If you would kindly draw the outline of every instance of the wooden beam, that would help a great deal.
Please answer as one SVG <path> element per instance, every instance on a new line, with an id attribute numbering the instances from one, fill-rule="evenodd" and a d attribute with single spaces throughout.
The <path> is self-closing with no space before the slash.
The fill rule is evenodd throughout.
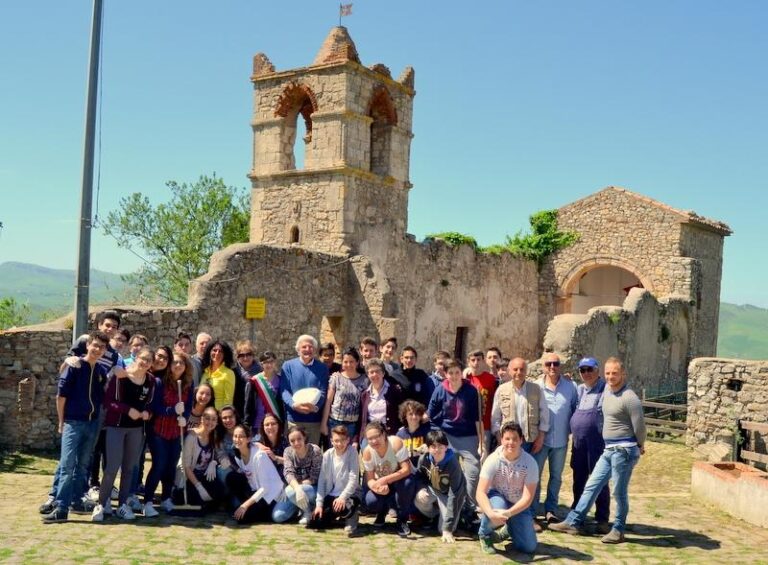
<path id="1" fill-rule="evenodd" d="M 759 423 L 741 420 L 740 421 L 740 425 L 743 429 L 752 431 L 756 431 L 760 433 L 768 433 L 768 424 L 764 423 Z"/>
<path id="2" fill-rule="evenodd" d="M 667 426 L 674 428 L 678 428 L 683 430 L 687 429 L 687 423 L 667 420 L 655 418 L 645 417 L 646 424 L 656 425 Z"/>
<path id="3" fill-rule="evenodd" d="M 768 455 L 746 450 L 741 450 L 740 454 L 741 458 L 751 461 L 762 463 L 768 465 Z"/>
<path id="4" fill-rule="evenodd" d="M 659 408 L 682 411 L 687 411 L 687 405 L 678 405 L 661 403 L 649 401 L 642 401 L 643 407 L 655 408 Z"/>

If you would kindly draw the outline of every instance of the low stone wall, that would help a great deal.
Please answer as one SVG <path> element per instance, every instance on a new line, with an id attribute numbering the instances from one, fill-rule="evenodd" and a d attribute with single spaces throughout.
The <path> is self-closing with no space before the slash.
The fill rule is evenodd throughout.
<path id="1" fill-rule="evenodd" d="M 713 358 L 697 358 L 690 363 L 688 371 L 688 406 L 687 419 L 688 429 L 686 441 L 689 446 L 695 447 L 702 444 L 716 443 L 731 444 L 735 433 L 737 419 L 761 423 L 768 423 L 768 361 L 753 361 Z"/>
<path id="2" fill-rule="evenodd" d="M 577 361 L 586 356 L 596 357 L 601 363 L 611 356 L 616 356 L 624 361 L 630 385 L 640 394 L 642 388 L 647 388 L 653 395 L 657 391 L 685 390 L 686 355 L 690 332 L 689 317 L 689 303 L 684 299 L 670 298 L 659 301 L 647 290 L 632 289 L 622 307 L 612 306 L 603 306 L 590 309 L 587 314 L 567 314 L 556 316 L 550 323 L 543 342 L 544 350 L 557 352 L 563 361 L 563 371 L 577 374 Z M 540 359 L 529 367 L 529 374 L 537 374 L 541 369 Z"/>

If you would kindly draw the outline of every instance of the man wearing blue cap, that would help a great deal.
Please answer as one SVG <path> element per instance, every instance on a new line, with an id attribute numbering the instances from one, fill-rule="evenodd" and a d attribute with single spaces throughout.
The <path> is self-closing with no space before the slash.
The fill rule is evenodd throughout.
<path id="1" fill-rule="evenodd" d="M 582 494 L 587 481 L 598 460 L 602 454 L 605 446 L 602 434 L 603 421 L 602 410 L 602 400 L 605 387 L 605 380 L 599 376 L 599 362 L 594 357 L 585 357 L 578 363 L 578 369 L 583 382 L 577 386 L 578 405 L 570 420 L 572 439 L 571 467 L 573 471 L 573 504 L 570 508 L 574 509 Z M 597 522 L 597 529 L 600 534 L 607 534 L 611 528 L 609 522 L 610 495 L 607 483 L 600 491 L 596 501 L 595 518 Z"/>

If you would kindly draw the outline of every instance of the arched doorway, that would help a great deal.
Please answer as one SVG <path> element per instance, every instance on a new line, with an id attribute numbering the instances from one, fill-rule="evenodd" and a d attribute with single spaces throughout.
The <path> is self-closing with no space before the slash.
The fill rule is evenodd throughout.
<path id="1" fill-rule="evenodd" d="M 566 278 L 561 290 L 558 302 L 558 313 L 564 313 L 583 314 L 593 307 L 610 305 L 621 306 L 632 288 L 647 288 L 652 291 L 644 279 L 630 265 L 620 265 L 615 261 L 603 263 L 598 262 L 575 269 Z"/>

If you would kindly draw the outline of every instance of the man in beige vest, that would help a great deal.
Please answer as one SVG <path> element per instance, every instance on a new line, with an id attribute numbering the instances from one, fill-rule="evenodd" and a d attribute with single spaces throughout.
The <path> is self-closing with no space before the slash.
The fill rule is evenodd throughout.
<path id="1" fill-rule="evenodd" d="M 549 411 L 540 387 L 535 383 L 526 380 L 527 370 L 526 360 L 516 357 L 509 362 L 508 369 L 511 380 L 499 386 L 494 397 L 491 419 L 491 431 L 496 434 L 507 422 L 517 422 L 522 428 L 525 436 L 523 445 L 523 449 L 528 453 L 535 454 L 541 450 L 546 432 L 549 430 Z"/>

